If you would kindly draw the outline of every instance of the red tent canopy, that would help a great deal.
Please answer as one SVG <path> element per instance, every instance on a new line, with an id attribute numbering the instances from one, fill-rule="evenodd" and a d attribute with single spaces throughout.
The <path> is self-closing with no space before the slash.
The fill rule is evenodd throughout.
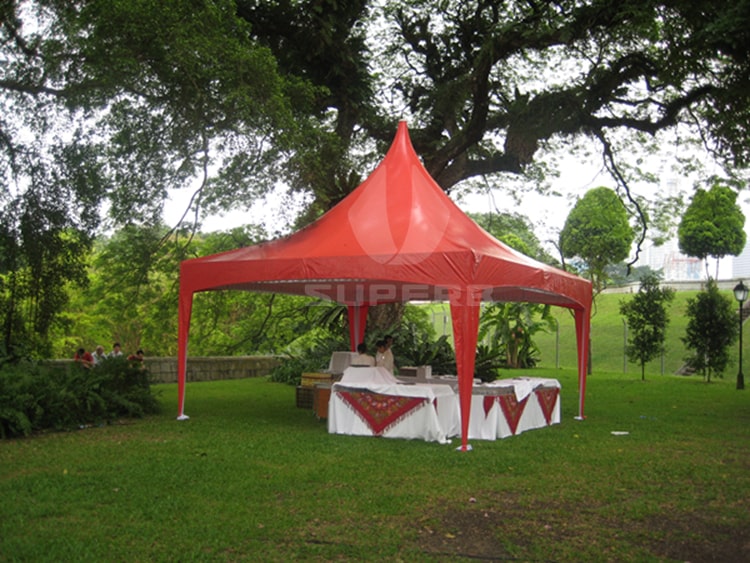
<path id="1" fill-rule="evenodd" d="M 450 302 L 462 420 L 462 449 L 466 449 L 480 305 L 482 301 L 518 301 L 551 304 L 572 309 L 575 313 L 578 350 L 579 388 L 579 417 L 583 417 L 592 291 L 590 282 L 520 254 L 489 235 L 455 205 L 424 169 L 412 147 L 405 122 L 401 122 L 393 143 L 383 161 L 365 181 L 329 212 L 307 227 L 288 236 L 270 242 L 182 262 L 180 274 L 178 363 L 179 416 L 183 419 L 188 335 L 193 296 L 195 292 L 230 289 L 293 294 L 330 299 L 348 306 L 352 349 L 363 339 L 367 309 L 370 305 L 417 300 L 442 300 Z"/>

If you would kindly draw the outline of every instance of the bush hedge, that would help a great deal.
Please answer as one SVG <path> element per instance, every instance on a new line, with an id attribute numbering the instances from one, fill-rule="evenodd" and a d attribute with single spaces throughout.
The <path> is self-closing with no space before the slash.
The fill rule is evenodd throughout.
<path id="1" fill-rule="evenodd" d="M 150 385 L 150 374 L 144 366 L 121 358 L 108 358 L 91 368 L 86 368 L 78 363 L 60 367 L 25 361 L 0 366 L 0 438 L 23 436 L 42 430 L 63 430 L 77 428 L 83 425 L 108 423 L 120 417 L 141 417 L 147 414 L 158 412 L 159 405 Z"/>

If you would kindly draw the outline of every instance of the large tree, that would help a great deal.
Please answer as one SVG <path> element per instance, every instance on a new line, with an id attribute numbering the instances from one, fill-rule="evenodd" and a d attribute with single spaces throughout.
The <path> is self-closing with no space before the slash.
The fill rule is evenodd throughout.
<path id="1" fill-rule="evenodd" d="M 599 1 L 474 1 L 403 0 L 379 3 L 324 0 L 265 2 L 258 0 L 238 0 L 238 14 L 252 25 L 253 37 L 273 50 L 284 73 L 312 80 L 320 89 L 318 116 L 325 119 L 326 146 L 294 162 L 293 171 L 303 188 L 313 190 L 320 209 L 331 204 L 351 190 L 362 170 L 354 160 L 371 139 L 389 143 L 398 119 L 408 119 L 415 147 L 438 184 L 449 191 L 465 180 L 500 173 L 531 174 L 541 149 L 579 137 L 597 139 L 605 162 L 621 184 L 628 178 L 617 165 L 619 132 L 629 131 L 649 137 L 680 124 L 687 124 L 695 138 L 703 138 L 714 155 L 740 166 L 747 163 L 748 82 L 750 66 L 746 53 L 750 50 L 750 1 L 744 0 L 727 7 L 708 2 Z"/>
<path id="2" fill-rule="evenodd" d="M 727 255 L 739 255 L 745 247 L 746 239 L 744 214 L 736 201 L 738 193 L 729 187 L 715 184 L 710 190 L 698 189 L 683 216 L 678 228 L 678 240 L 680 251 L 689 256 L 697 257 L 704 261 L 708 278 L 708 265 L 707 258 L 711 256 L 717 259 L 716 270 L 718 279 L 719 259 Z"/>
<path id="3" fill-rule="evenodd" d="M 547 264 L 559 266 L 559 262 L 547 253 L 535 233 L 529 218 L 521 214 L 513 212 L 497 212 L 495 213 L 467 213 L 476 223 L 495 237 L 520 252 Z"/>
<path id="4" fill-rule="evenodd" d="M 44 216 L 57 249 L 66 228 L 90 237 L 104 208 L 116 222 L 157 222 L 169 188 L 196 190 L 189 210 L 198 218 L 202 209 L 224 209 L 250 203 L 279 179 L 311 196 L 306 222 L 352 191 L 392 139 L 398 119 L 408 119 L 414 144 L 429 171 L 447 192 L 482 178 L 494 183 L 503 174 L 539 177 L 540 155 L 577 139 L 595 139 L 606 164 L 627 195 L 627 171 L 618 151 L 632 151 L 627 141 L 640 141 L 684 124 L 679 137 L 698 139 L 723 162 L 741 166 L 748 163 L 750 0 L 740 0 L 729 6 L 708 2 L 634 0 L 492 1 L 395 0 L 342 2 L 338 0 L 212 0 L 204 3 L 91 0 L 9 0 L 0 6 L 0 171 L 4 182 L 0 202 L 4 222 L 3 269 L 17 272 L 15 284 L 31 270 L 22 218 Z M 22 294 L 1 303 L 12 310 Z M 82 271 L 73 263 L 72 280 Z"/>
<path id="5" fill-rule="evenodd" d="M 233 2 L 190 3 L 75 1 L 3 2 L 0 11 L 0 219 L 0 320 L 6 352 L 46 354 L 50 347 L 48 336 L 52 322 L 66 299 L 66 283 L 84 284 L 87 254 L 105 208 L 115 224 L 157 224 L 169 189 L 200 185 L 193 199 L 211 204 L 228 184 L 238 198 L 248 193 L 236 187 L 262 185 L 262 175 L 255 174 L 256 183 L 245 182 L 259 164 L 270 164 L 262 135 L 282 146 L 279 131 L 290 131 L 292 109 L 287 94 L 295 91 L 301 108 L 305 94 L 280 78 L 270 51 L 248 40 L 249 27 L 236 17 Z"/>

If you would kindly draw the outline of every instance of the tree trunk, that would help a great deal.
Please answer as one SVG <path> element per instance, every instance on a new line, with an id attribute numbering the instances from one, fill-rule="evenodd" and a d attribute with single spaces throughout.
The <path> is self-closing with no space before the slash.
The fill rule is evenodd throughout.
<path id="1" fill-rule="evenodd" d="M 402 321 L 405 304 L 401 303 L 386 303 L 369 308 L 367 322 L 367 332 L 375 332 L 379 334 L 384 334 L 390 331 L 394 331 Z"/>

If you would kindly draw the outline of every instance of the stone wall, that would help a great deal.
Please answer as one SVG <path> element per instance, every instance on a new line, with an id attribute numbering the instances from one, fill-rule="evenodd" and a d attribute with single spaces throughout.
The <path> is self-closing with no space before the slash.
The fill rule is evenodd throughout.
<path id="1" fill-rule="evenodd" d="M 670 288 L 676 291 L 700 291 L 706 288 L 706 280 L 695 280 L 693 281 L 664 281 L 660 282 L 660 287 L 665 288 Z M 640 282 L 635 282 L 622 286 L 609 287 L 604 289 L 602 293 L 637 293 L 640 287 Z M 739 280 L 718 280 L 717 285 L 718 289 L 723 290 L 732 290 Z"/>
<path id="2" fill-rule="evenodd" d="M 264 376 L 269 374 L 273 367 L 279 363 L 280 359 L 275 356 L 244 356 L 240 357 L 188 357 L 187 364 L 187 381 L 205 381 L 246 378 Z M 177 357 L 147 357 L 145 363 L 152 376 L 152 381 L 156 383 L 177 383 Z M 61 365 L 73 363 L 73 360 L 51 360 L 50 363 Z"/>
<path id="3" fill-rule="evenodd" d="M 240 357 L 187 357 L 187 381 L 204 381 L 249 378 L 268 375 L 279 362 L 279 358 L 275 356 L 244 356 Z M 154 382 L 171 383 L 177 381 L 177 357 L 149 357 L 146 361 Z"/>

